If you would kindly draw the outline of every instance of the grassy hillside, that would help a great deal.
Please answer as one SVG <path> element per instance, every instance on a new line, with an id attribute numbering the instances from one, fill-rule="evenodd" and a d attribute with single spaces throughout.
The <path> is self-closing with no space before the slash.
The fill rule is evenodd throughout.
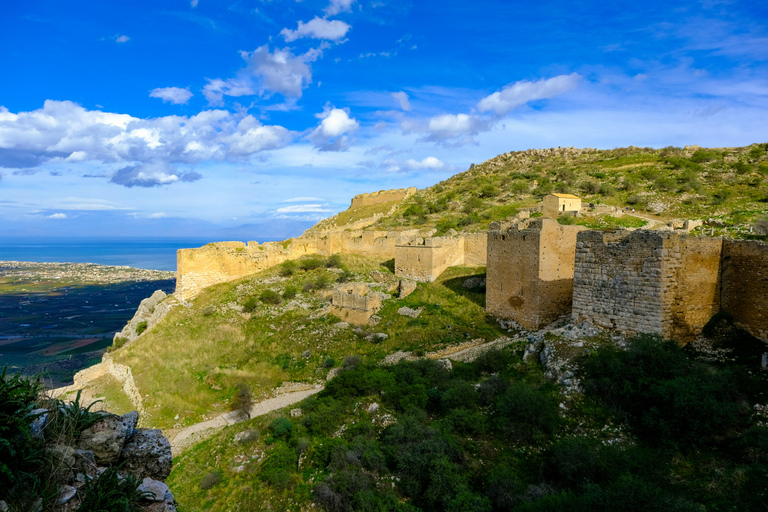
<path id="1" fill-rule="evenodd" d="M 496 323 L 484 313 L 484 294 L 463 288 L 464 276 L 484 273 L 484 269 L 453 268 L 434 283 L 421 285 L 408 298 L 388 300 L 378 315 L 381 319 L 377 326 L 354 330 L 354 326 L 338 326 L 340 320 L 328 313 L 332 283 L 344 280 L 372 281 L 369 276 L 370 270 L 379 270 L 392 279 L 376 287 L 385 292 L 397 283 L 388 268 L 361 257 L 347 255 L 339 258 L 338 267 L 327 268 L 325 259 L 303 258 L 292 272 L 283 265 L 240 280 L 207 288 L 189 308 L 176 308 L 158 325 L 132 344 L 112 352 L 115 362 L 130 365 L 137 385 L 144 397 L 144 424 L 162 428 L 177 428 L 199 422 L 215 413 L 226 412 L 239 384 L 247 384 L 257 400 L 271 396 L 272 390 L 288 382 L 312 383 L 324 380 L 328 371 L 349 355 L 358 354 L 377 359 L 399 350 L 432 350 L 479 337 L 489 341 L 502 334 Z M 399 315 L 396 311 L 403 306 L 424 309 L 417 319 Z M 119 410 L 119 389 L 113 386 L 100 391 L 112 397 L 111 408 Z M 373 332 L 387 334 L 387 340 L 373 342 L 365 338 Z"/>
<path id="2" fill-rule="evenodd" d="M 450 230 L 479 231 L 487 229 L 491 222 L 506 218 L 521 209 L 539 206 L 544 195 L 553 192 L 578 194 L 584 202 L 634 208 L 642 224 L 644 217 L 666 221 L 676 218 L 694 218 L 711 219 L 706 233 L 742 238 L 749 237 L 749 228 L 768 211 L 768 191 L 765 186 L 768 175 L 768 144 L 754 144 L 743 148 L 685 149 L 671 147 L 660 149 L 630 147 L 608 150 L 562 148 L 505 153 L 419 192 L 404 202 L 392 214 L 379 218 L 373 227 L 384 229 L 403 229 L 415 227 L 436 227 L 440 235 Z M 348 218 L 360 218 L 350 210 L 323 222 L 323 226 L 343 226 Z M 621 225 L 619 220 L 603 217 L 592 221 L 590 227 L 611 227 Z"/>

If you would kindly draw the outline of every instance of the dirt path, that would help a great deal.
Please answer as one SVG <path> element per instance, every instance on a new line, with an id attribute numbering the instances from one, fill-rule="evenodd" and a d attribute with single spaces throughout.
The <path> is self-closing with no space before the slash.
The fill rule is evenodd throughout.
<path id="1" fill-rule="evenodd" d="M 241 413 L 235 412 L 228 412 L 206 421 L 195 424 L 180 430 L 168 430 L 163 432 L 171 443 L 173 456 L 177 456 L 185 450 L 211 436 L 223 427 L 241 422 L 249 419 Z M 250 410 L 250 419 L 291 405 L 323 390 L 323 386 L 312 389 L 288 393 L 254 404 Z"/>

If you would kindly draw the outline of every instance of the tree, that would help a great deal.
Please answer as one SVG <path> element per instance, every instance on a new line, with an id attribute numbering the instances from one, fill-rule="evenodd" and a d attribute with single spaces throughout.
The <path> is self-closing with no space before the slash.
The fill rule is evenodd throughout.
<path id="1" fill-rule="evenodd" d="M 250 389 L 246 384 L 241 382 L 237 386 L 237 390 L 230 404 L 230 411 L 242 411 L 250 420 L 250 409 L 253 404 L 253 398 Z"/>

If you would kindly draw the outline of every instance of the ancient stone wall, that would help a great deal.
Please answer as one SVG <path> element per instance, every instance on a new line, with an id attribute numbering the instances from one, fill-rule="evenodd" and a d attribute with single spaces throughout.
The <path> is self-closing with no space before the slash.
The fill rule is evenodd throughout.
<path id="1" fill-rule="evenodd" d="M 642 332 L 655 333 L 685 342 L 690 341 L 720 307 L 720 255 L 722 244 L 720 239 L 690 237 L 676 233 L 653 231 L 620 231 L 611 232 L 587 231 L 579 234 L 576 248 L 572 318 L 574 322 L 588 320 L 596 325 L 629 334 Z"/>
<path id="2" fill-rule="evenodd" d="M 530 223 L 530 228 L 491 231 L 488 235 L 486 310 L 495 316 L 514 320 L 529 329 L 537 329 L 550 323 L 559 317 L 570 312 L 573 293 L 574 258 L 577 232 L 586 229 L 581 226 L 564 226 L 551 219 L 539 219 Z"/>
<path id="3" fill-rule="evenodd" d="M 755 336 L 768 342 L 768 244 L 754 241 L 723 241 L 722 271 L 722 310 L 733 315 L 736 322 Z"/>
<path id="4" fill-rule="evenodd" d="M 355 208 L 365 206 L 392 201 L 400 201 L 412 195 L 418 191 L 415 187 L 410 187 L 406 189 L 396 189 L 384 190 L 376 192 L 360 194 L 352 198 L 351 203 L 351 208 Z"/>
<path id="5" fill-rule="evenodd" d="M 332 303 L 330 312 L 344 321 L 355 324 L 367 324 L 371 316 L 381 308 L 383 301 L 391 296 L 380 292 L 372 291 L 367 283 L 350 283 L 339 285 L 334 288 L 332 295 Z"/>
<path id="6" fill-rule="evenodd" d="M 482 233 L 475 233 L 463 235 L 464 244 L 463 251 L 463 264 L 467 266 L 485 266 L 487 261 L 488 232 L 484 232 Z"/>
<path id="7" fill-rule="evenodd" d="M 460 265 L 464 263 L 464 239 L 456 237 L 437 237 L 425 239 L 417 238 L 405 243 L 400 243 L 395 246 L 395 276 L 422 282 L 432 282 L 450 266 Z"/>
<path id="8" fill-rule="evenodd" d="M 240 278 L 279 264 L 289 259 L 296 259 L 303 255 L 317 252 L 315 239 L 295 239 L 284 242 L 271 242 L 263 244 L 251 242 L 247 245 L 242 242 L 220 242 L 193 249 L 182 249 L 177 252 L 177 271 L 176 294 L 177 298 L 185 300 L 195 297 L 204 288 L 211 285 Z"/>

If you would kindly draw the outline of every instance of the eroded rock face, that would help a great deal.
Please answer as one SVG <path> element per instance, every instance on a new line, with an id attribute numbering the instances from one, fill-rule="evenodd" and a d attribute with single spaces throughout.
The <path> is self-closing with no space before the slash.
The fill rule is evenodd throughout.
<path id="1" fill-rule="evenodd" d="M 138 429 L 125 444 L 120 455 L 120 462 L 124 463 L 123 469 L 139 477 L 148 477 L 158 480 L 165 480 L 171 472 L 172 459 L 171 444 L 159 429 Z"/>
<path id="2" fill-rule="evenodd" d="M 97 465 L 109 465 L 117 463 L 126 440 L 133 433 L 139 414 L 134 412 L 121 417 L 109 414 L 101 420 L 82 432 L 77 443 L 77 448 L 93 452 Z"/>

